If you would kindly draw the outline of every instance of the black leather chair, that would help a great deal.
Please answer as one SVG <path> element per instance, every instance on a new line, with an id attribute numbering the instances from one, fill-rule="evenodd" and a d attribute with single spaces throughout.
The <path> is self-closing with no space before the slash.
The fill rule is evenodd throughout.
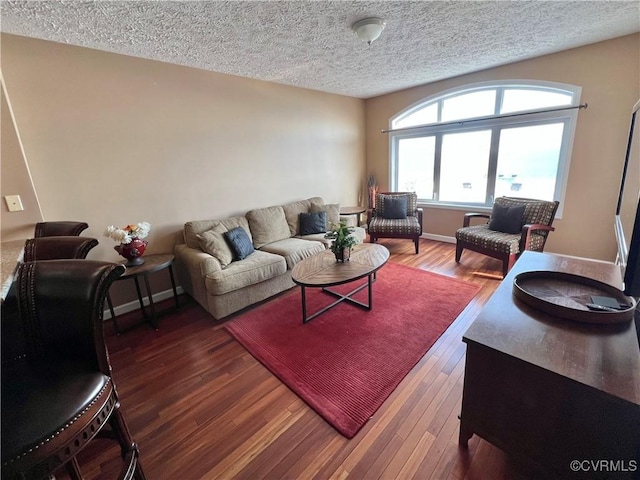
<path id="1" fill-rule="evenodd" d="M 24 256 L 23 261 L 27 262 L 44 260 L 65 259 L 85 259 L 91 249 L 98 245 L 98 240 L 90 237 L 70 236 L 55 236 L 53 237 L 44 237 L 28 239 L 25 241 Z"/>
<path id="2" fill-rule="evenodd" d="M 54 236 L 79 236 L 81 232 L 88 228 L 88 224 L 84 222 L 66 221 L 54 221 L 50 222 L 41 222 L 36 224 L 35 231 L 35 238 Z"/>
<path id="3" fill-rule="evenodd" d="M 126 269 L 121 264 L 73 259 L 30 262 L 19 265 L 14 285 L 25 352 L 15 358 L 7 358 L 3 352 L 1 387 L 2 404 L 1 419 L 2 479 L 51 479 L 56 470 L 64 466 L 72 479 L 82 479 L 76 456 L 96 435 L 117 439 L 124 460 L 119 479 L 145 478 L 138 459 L 139 454 L 122 415 L 104 338 L 102 318 L 104 300 L 110 286 Z M 5 301 L 2 306 L 4 323 L 5 305 Z"/>

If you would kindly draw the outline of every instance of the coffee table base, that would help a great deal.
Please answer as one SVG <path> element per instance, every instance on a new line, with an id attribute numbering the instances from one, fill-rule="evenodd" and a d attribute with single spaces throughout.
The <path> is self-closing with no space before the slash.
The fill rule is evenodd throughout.
<path id="1" fill-rule="evenodd" d="M 368 275 L 367 282 L 359 286 L 355 289 L 344 295 L 331 290 L 327 287 L 322 287 L 322 291 L 327 293 L 339 299 L 311 315 L 307 317 L 306 292 L 306 287 L 301 285 L 302 302 L 302 320 L 305 324 L 330 309 L 342 302 L 346 301 L 359 307 L 368 310 L 372 310 L 372 285 L 375 281 L 376 276 L 374 271 L 374 273 Z M 368 288 L 368 303 L 364 303 L 350 297 L 365 288 Z"/>

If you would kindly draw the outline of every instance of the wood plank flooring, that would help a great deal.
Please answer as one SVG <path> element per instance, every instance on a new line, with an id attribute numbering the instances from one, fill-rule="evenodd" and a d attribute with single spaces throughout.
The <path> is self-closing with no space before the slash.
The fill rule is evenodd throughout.
<path id="1" fill-rule="evenodd" d="M 460 338 L 501 281 L 501 262 L 465 250 L 460 265 L 454 262 L 454 245 L 421 239 L 420 255 L 413 254 L 413 243 L 406 240 L 383 239 L 378 242 L 390 249 L 392 261 L 474 282 L 482 286 L 480 293 L 412 370 L 358 434 L 350 441 L 339 434 L 256 360 L 223 329 L 224 322 L 218 323 L 193 301 L 184 295 L 179 311 L 161 317 L 159 332 L 143 324 L 119 336 L 109 334 L 108 343 L 116 383 L 125 417 L 141 452 L 141 461 L 149 480 L 176 479 L 440 479 L 502 479 L 533 478 L 534 474 L 498 449 L 474 435 L 467 450 L 459 448 L 457 442 L 463 382 L 465 345 Z M 119 467 L 118 450 L 105 440 L 95 440 L 78 459 L 87 478 L 115 478 Z M 135 320 L 141 312 L 133 312 L 121 321 L 123 326 Z"/>

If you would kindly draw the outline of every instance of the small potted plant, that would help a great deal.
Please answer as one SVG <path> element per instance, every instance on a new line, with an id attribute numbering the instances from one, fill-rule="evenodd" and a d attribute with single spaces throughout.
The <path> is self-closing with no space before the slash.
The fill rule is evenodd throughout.
<path id="1" fill-rule="evenodd" d="M 325 234 L 325 238 L 332 239 L 331 247 L 330 248 L 339 262 L 349 261 L 351 248 L 358 243 L 358 239 L 354 236 L 353 237 L 354 228 L 346 226 L 346 221 L 342 221 L 339 223 L 330 225 L 330 230 Z"/>

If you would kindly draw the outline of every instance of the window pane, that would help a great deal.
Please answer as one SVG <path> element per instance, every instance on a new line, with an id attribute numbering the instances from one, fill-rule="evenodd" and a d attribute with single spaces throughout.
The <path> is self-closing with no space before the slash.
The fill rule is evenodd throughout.
<path id="1" fill-rule="evenodd" d="M 503 97 L 502 107 L 500 113 L 507 113 L 527 110 L 547 108 L 549 107 L 571 105 L 572 95 L 560 93 L 527 89 L 505 89 Z"/>
<path id="2" fill-rule="evenodd" d="M 436 103 L 421 109 L 391 123 L 393 128 L 402 128 L 419 125 L 424 125 L 438 122 L 437 121 L 438 105 L 436 101 Z"/>
<path id="3" fill-rule="evenodd" d="M 443 103 L 442 120 L 440 121 L 444 122 L 461 119 L 470 118 L 493 115 L 495 112 L 495 106 L 496 90 L 484 90 L 448 98 Z"/>
<path id="4" fill-rule="evenodd" d="M 401 139 L 398 143 L 398 183 L 397 187 L 398 191 L 415 191 L 420 199 L 432 199 L 433 195 L 433 176 L 435 144 L 435 137 L 429 137 L 411 138 Z"/>
<path id="5" fill-rule="evenodd" d="M 478 131 L 444 135 L 442 145 L 439 201 L 485 203 L 486 197 L 487 178 L 491 137 L 491 130 Z"/>
<path id="6" fill-rule="evenodd" d="M 499 196 L 508 195 L 549 200 L 554 200 L 554 193 L 564 126 L 563 122 L 554 124 L 504 129 L 501 132 L 498 159 L 498 165 L 495 195 Z"/>

